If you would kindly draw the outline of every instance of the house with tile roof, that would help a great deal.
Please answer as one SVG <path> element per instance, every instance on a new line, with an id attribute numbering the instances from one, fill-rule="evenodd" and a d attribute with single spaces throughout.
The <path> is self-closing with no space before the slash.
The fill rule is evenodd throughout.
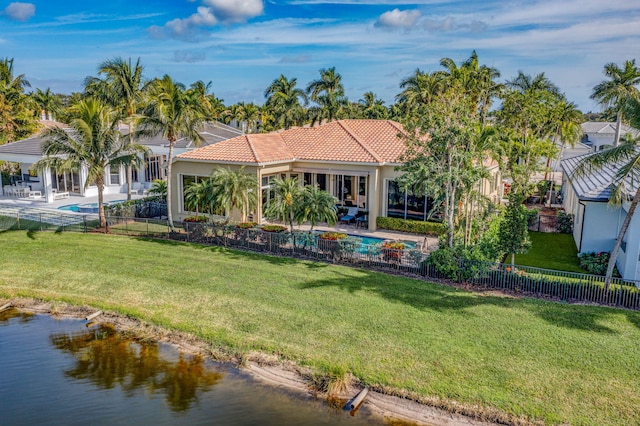
<path id="1" fill-rule="evenodd" d="M 272 187 L 273 179 L 277 177 L 296 177 L 303 185 L 316 185 L 337 197 L 339 206 L 356 207 L 369 217 L 369 230 L 376 230 L 376 218 L 381 216 L 420 220 L 425 220 L 432 209 L 432 200 L 424 194 L 401 189 L 396 180 L 400 173 L 394 169 L 401 164 L 399 159 L 405 150 L 404 127 L 393 120 L 360 120 L 350 119 L 334 121 L 315 127 L 295 128 L 270 134 L 247 134 L 178 155 L 173 165 L 173 188 L 178 188 L 172 207 L 173 217 L 178 221 L 194 213 L 185 209 L 184 190 L 193 182 L 207 178 L 216 167 L 227 166 L 233 169 L 244 167 L 246 172 L 255 174 L 262 200 L 253 216 L 254 221 L 263 222 L 262 209 L 274 195 Z M 482 183 L 481 191 L 496 202 L 500 201 L 502 184 L 497 162 L 489 165 L 492 174 L 491 178 Z"/>
<path id="2" fill-rule="evenodd" d="M 619 207 L 608 204 L 612 194 L 612 184 L 615 175 L 623 163 L 608 166 L 597 172 L 582 176 L 574 176 L 573 173 L 578 165 L 585 157 L 593 154 L 585 155 L 564 160 L 562 164 L 564 178 L 563 183 L 563 206 L 566 212 L 574 215 L 574 227 L 573 236 L 579 253 L 592 252 L 610 252 L 613 248 L 623 221 L 627 214 L 630 203 L 625 201 Z M 629 226 L 616 261 L 617 266 L 623 278 L 629 280 L 640 281 L 640 215 L 635 214 Z M 626 179 L 625 184 L 628 191 L 634 194 L 640 184 L 640 180 L 636 179 Z"/>
<path id="3" fill-rule="evenodd" d="M 614 144 L 617 122 L 586 122 L 581 125 L 584 135 L 581 142 L 587 146 L 591 147 L 592 151 L 599 151 Z M 620 136 L 621 140 L 625 135 L 630 135 L 634 138 L 638 138 L 640 135 L 640 130 L 636 129 L 625 124 L 622 124 Z"/>
<path id="4" fill-rule="evenodd" d="M 0 160 L 20 163 L 21 174 L 13 179 L 44 195 L 44 201 L 52 202 L 54 190 L 80 196 L 97 196 L 97 187 L 91 185 L 85 188 L 87 170 L 79 170 L 75 172 L 59 172 L 54 170 L 38 171 L 32 168 L 33 164 L 43 157 L 41 147 L 45 139 L 42 132 L 28 138 L 0 146 Z M 138 143 L 149 149 L 148 153 L 144 159 L 145 168 L 133 173 L 133 182 L 139 184 L 149 183 L 156 179 L 166 179 L 166 164 L 169 148 L 167 140 L 157 136 L 151 138 L 138 140 Z M 205 146 L 217 143 L 242 134 L 239 130 L 218 122 L 210 122 L 205 124 L 199 132 L 203 137 Z M 118 167 L 110 170 L 105 177 L 105 194 L 127 192 L 125 167 Z M 174 150 L 177 154 L 187 152 L 196 148 L 191 140 L 181 137 L 176 143 Z M 70 131 L 69 127 L 62 123 L 45 120 L 41 122 L 44 129 L 55 127 Z M 126 136 L 129 127 L 121 124 L 120 131 Z"/>

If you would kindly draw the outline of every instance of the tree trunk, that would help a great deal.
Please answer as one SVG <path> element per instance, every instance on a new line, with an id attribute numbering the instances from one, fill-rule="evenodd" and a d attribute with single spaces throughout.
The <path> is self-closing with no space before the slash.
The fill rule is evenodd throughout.
<path id="1" fill-rule="evenodd" d="M 629 210 L 621 226 L 618 236 L 611 253 L 605 277 L 605 292 L 609 288 L 611 281 L 614 267 L 616 263 L 616 259 L 624 237 L 640 200 L 640 186 L 635 194 L 633 199 L 630 205 Z"/>
<path id="2" fill-rule="evenodd" d="M 127 200 L 130 201 L 132 196 L 131 192 L 132 188 L 132 167 L 131 165 L 127 165 L 126 170 L 127 178 L 126 176 L 127 184 Z M 128 128 L 129 132 L 129 147 L 132 143 L 133 133 L 132 123 L 130 118 L 129 120 Z"/>
<path id="3" fill-rule="evenodd" d="M 104 196 L 103 198 L 104 184 L 98 181 L 96 183 L 98 191 L 98 208 L 100 228 L 106 233 L 107 229 L 105 213 L 104 208 Z"/>
<path id="4" fill-rule="evenodd" d="M 172 198 L 172 163 L 173 153 L 175 142 L 170 140 L 169 147 L 168 159 L 167 170 L 167 217 L 171 231 L 175 233 L 175 229 L 172 216 L 172 204 L 171 206 Z"/>
<path id="5" fill-rule="evenodd" d="M 619 109 L 617 113 L 616 126 L 615 136 L 614 141 L 614 147 L 620 146 L 619 145 L 620 140 L 622 113 L 622 109 Z"/>

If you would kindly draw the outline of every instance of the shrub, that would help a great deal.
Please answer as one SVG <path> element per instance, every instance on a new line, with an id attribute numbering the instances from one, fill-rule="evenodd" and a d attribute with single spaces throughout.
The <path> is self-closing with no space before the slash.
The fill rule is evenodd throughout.
<path id="1" fill-rule="evenodd" d="M 265 225 L 261 227 L 261 230 L 266 232 L 277 233 L 285 232 L 287 229 L 286 227 L 279 225 Z"/>
<path id="2" fill-rule="evenodd" d="M 384 241 L 381 246 L 381 250 L 383 254 L 384 259 L 388 261 L 396 261 L 401 259 L 404 254 L 405 244 L 400 242 L 394 241 Z"/>
<path id="3" fill-rule="evenodd" d="M 236 224 L 236 228 L 245 229 L 249 229 L 253 228 L 258 225 L 257 224 L 256 222 L 244 222 Z"/>
<path id="4" fill-rule="evenodd" d="M 610 252 L 585 252 L 579 256 L 579 266 L 587 271 L 592 274 L 599 275 L 605 275 L 608 264 L 610 257 Z"/>
<path id="5" fill-rule="evenodd" d="M 458 245 L 451 248 L 447 247 L 443 247 L 431 253 L 429 257 L 425 261 L 436 269 L 440 273 L 449 278 L 462 281 L 473 277 L 477 277 L 487 272 L 489 266 L 493 260 L 486 257 L 481 250 L 479 246 L 468 248 L 461 245 Z"/>
<path id="6" fill-rule="evenodd" d="M 389 241 L 384 241 L 382 244 L 381 248 L 386 249 L 402 250 L 405 249 L 405 244 L 401 242 Z"/>
<path id="7" fill-rule="evenodd" d="M 383 229 L 429 235 L 434 236 L 438 236 L 444 233 L 445 228 L 441 222 L 437 222 L 408 220 L 397 218 L 381 217 L 377 217 L 376 224 L 379 229 Z"/>
<path id="8" fill-rule="evenodd" d="M 571 234 L 573 231 L 573 224 L 574 218 L 573 214 L 568 214 L 563 211 L 559 211 L 558 214 L 556 227 L 558 232 L 563 233 Z"/>
<path id="9" fill-rule="evenodd" d="M 206 216 L 189 216 L 184 219 L 183 222 L 198 223 L 203 223 L 208 221 L 208 217 Z"/>
<path id="10" fill-rule="evenodd" d="M 344 233 L 334 232 L 326 232 L 319 235 L 318 238 L 325 240 L 330 240 L 334 241 L 347 238 L 349 236 L 348 235 Z"/>
<path id="11" fill-rule="evenodd" d="M 527 226 L 530 227 L 536 225 L 538 221 L 538 217 L 540 210 L 538 209 L 527 209 L 526 212 L 527 222 Z"/>

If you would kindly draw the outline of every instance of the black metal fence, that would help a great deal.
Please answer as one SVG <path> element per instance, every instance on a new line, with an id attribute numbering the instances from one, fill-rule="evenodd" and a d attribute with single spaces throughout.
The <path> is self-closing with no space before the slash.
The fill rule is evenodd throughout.
<path id="1" fill-rule="evenodd" d="M 609 288 L 605 290 L 603 277 L 599 276 L 496 263 L 468 262 L 459 264 L 455 271 L 445 274 L 431 263 L 428 255 L 415 248 L 391 248 L 381 244 L 366 245 L 359 239 L 351 237 L 339 240 L 324 240 L 316 233 L 304 231 L 286 232 L 267 232 L 260 229 L 242 229 L 230 224 L 182 223 L 173 232 L 166 220 L 115 217 L 108 217 L 107 221 L 110 233 L 142 237 L 165 238 L 202 244 L 215 245 L 276 255 L 316 260 L 402 274 L 424 279 L 433 279 L 466 285 L 478 289 L 497 289 L 525 296 L 558 300 L 576 303 L 591 303 L 640 310 L 640 283 L 614 278 Z M 97 219 L 94 215 L 75 215 L 32 213 L 27 220 L 25 212 L 12 216 L 0 208 L 0 229 L 23 229 L 42 231 L 91 232 L 98 226 Z"/>

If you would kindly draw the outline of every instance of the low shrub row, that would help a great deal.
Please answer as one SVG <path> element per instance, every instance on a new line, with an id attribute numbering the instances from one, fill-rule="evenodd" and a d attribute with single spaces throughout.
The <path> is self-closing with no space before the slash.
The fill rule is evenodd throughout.
<path id="1" fill-rule="evenodd" d="M 377 217 L 376 222 L 378 228 L 396 231 L 406 232 L 436 236 L 442 235 L 445 231 L 443 223 L 439 222 L 409 220 L 397 218 L 381 217 Z"/>

